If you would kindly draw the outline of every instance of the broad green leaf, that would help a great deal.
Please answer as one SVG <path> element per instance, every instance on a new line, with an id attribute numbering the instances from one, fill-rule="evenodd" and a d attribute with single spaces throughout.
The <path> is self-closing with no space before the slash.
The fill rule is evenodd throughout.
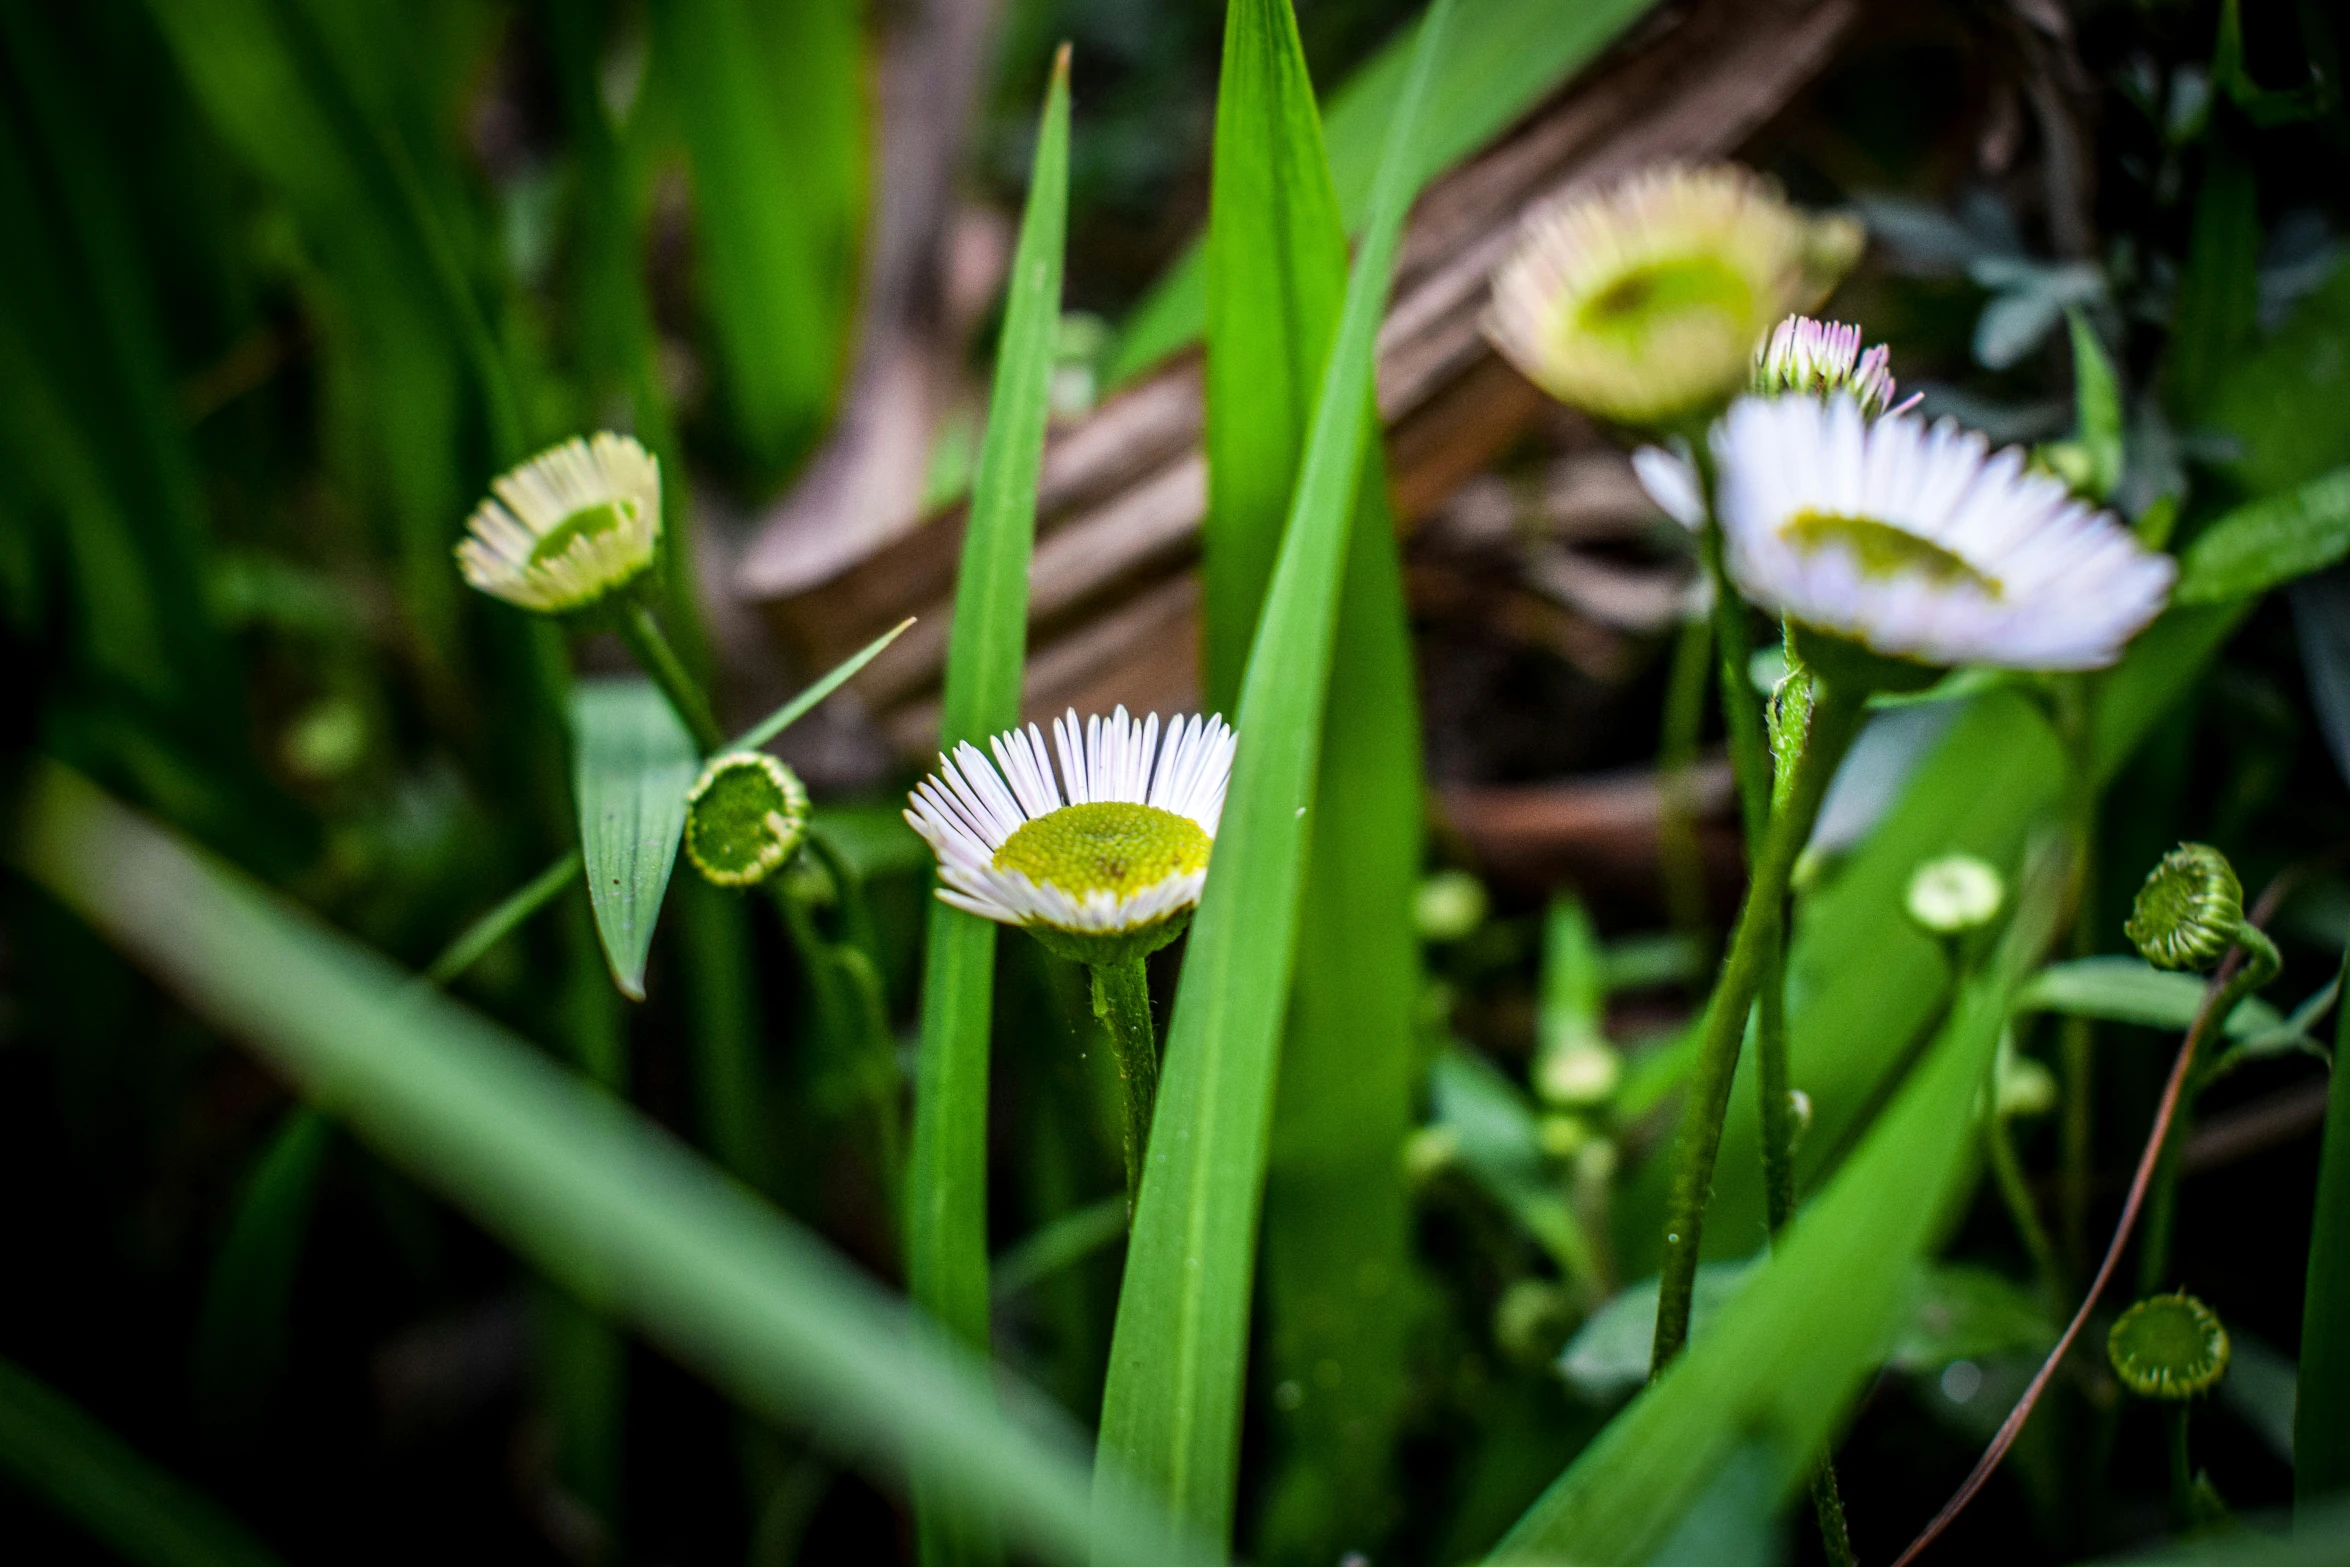
<path id="1" fill-rule="evenodd" d="M 1482 146 L 1603 50 L 1650 8 L 1654 0 L 1593 0 L 1566 9 L 1545 0 L 1460 0 L 1459 43 L 1428 86 L 1411 145 L 1405 149 L 1416 179 L 1425 178 Z M 1411 36 L 1407 33 L 1377 55 L 1334 93 L 1325 119 L 1332 184 L 1349 231 L 1358 230 L 1368 215 L 1387 131 L 1400 104 L 1409 69 Z M 1208 289 L 1203 247 L 1196 246 L 1184 254 L 1129 317 L 1104 377 L 1113 384 L 1129 381 L 1190 342 L 1204 330 Z"/>
<path id="2" fill-rule="evenodd" d="M 2017 1009 L 2055 1012 L 2181 1032 L 2190 1025 L 2207 992 L 2204 980 L 2192 974 L 2157 970 L 2140 959 L 2117 955 L 2103 955 L 2052 964 L 2035 974 L 2017 995 Z M 2277 1030 L 2285 1021 L 2273 1006 L 2255 997 L 2240 1002 L 2226 1021 L 2226 1034 L 2240 1040 Z"/>
<path id="3" fill-rule="evenodd" d="M 2339 264 L 2319 287 L 2301 300 L 2267 341 L 2239 355 L 2216 386 L 2208 411 L 2209 422 L 2228 433 L 2239 453 L 2225 468 L 2253 498 L 2277 495 L 2350 462 L 2350 264 Z"/>
<path id="4" fill-rule="evenodd" d="M 949 635 L 940 741 L 942 751 L 1011 728 L 1018 720 L 1037 487 L 1059 315 L 1067 209 L 1069 115 L 1068 58 L 1065 48 L 1056 63 L 1041 120 L 969 515 Z M 956 1338 L 981 1349 L 989 1343 L 986 1164 L 990 1041 L 996 925 L 936 902 L 929 908 L 906 1213 L 908 1277 L 915 1302 Z M 983 1528 L 963 1529 L 933 1505 L 919 1514 L 924 1564 L 986 1557 Z"/>
<path id="5" fill-rule="evenodd" d="M 1913 1297 L 1915 1270 L 1962 1175 L 1975 1134 L 1974 1106 L 2016 984 L 2050 938 L 2057 900 L 2054 876 L 2032 876 L 1995 964 L 1971 984 L 1929 1053 L 1841 1173 L 1796 1218 L 1774 1251 L 1698 1340 L 1612 1422 L 1487 1559 L 1494 1565 L 1572 1560 L 1582 1567 L 1634 1567 L 1652 1557 L 1742 1444 L 1756 1443 L 1771 1467 L 1769 1493 L 1786 1497 L 1801 1483 L 1861 1384 L 1890 1346 Z"/>
<path id="6" fill-rule="evenodd" d="M 2294 1436 L 2296 1509 L 2350 1490 L 2350 1069 L 2350 1005 L 2338 1015 L 2334 1058 L 2307 1269 Z M 2344 951 L 2343 978 L 2350 983 L 2350 950 Z"/>
<path id="7" fill-rule="evenodd" d="M 779 477 L 819 435 L 841 383 L 857 281 L 867 183 L 863 45 L 858 0 L 804 0 L 780 6 L 745 0 L 658 0 L 652 7 L 656 70 L 664 75 L 688 155 L 693 186 L 697 277 L 733 438 L 762 477 Z"/>
<path id="8" fill-rule="evenodd" d="M 1452 1048 L 1439 1055 L 1429 1070 L 1433 1123 L 1449 1133 L 1460 1163 L 1476 1183 L 1549 1253 L 1565 1275 L 1590 1299 L 1601 1292 L 1596 1252 L 1580 1221 L 1567 1201 L 1562 1181 L 1547 1165 L 1534 1112 L 1521 1091 L 1481 1056 Z"/>
<path id="9" fill-rule="evenodd" d="M 1561 1351 L 1557 1369 L 1578 1394 L 1593 1403 L 1609 1404 L 1639 1389 L 1649 1378 L 1661 1281 L 1652 1275 L 1619 1291 L 1587 1319 Z M 1694 1283 L 1690 1335 L 1693 1341 L 1711 1330 L 1723 1310 L 1756 1273 L 1758 1260 L 1707 1262 L 1700 1266 Z"/>
<path id="10" fill-rule="evenodd" d="M 215 1501 L 148 1462 L 86 1412 L 12 1362 L 0 1358 L 0 1471 L 75 1521 L 136 1567 L 279 1567 L 280 1558 L 255 1539 Z"/>
<path id="11" fill-rule="evenodd" d="M 655 684 L 635 677 L 581 681 L 572 698 L 575 751 L 574 784 L 586 878 L 598 932 L 616 985 L 629 998 L 641 1001 L 647 956 L 685 827 L 687 795 L 699 767 L 696 746 Z"/>
<path id="12" fill-rule="evenodd" d="M 1364 239 L 1350 278 L 1275 570 L 1243 681 L 1234 772 L 1169 1029 L 1164 1073 L 1129 1250 L 1104 1396 L 1099 1464 L 1108 1493 L 1135 1485 L 1197 1538 L 1221 1544 L 1231 1532 L 1259 1200 L 1305 880 L 1305 856 L 1351 523 L 1371 429 L 1376 338 L 1403 220 L 1418 181 L 1411 155 L 1419 106 L 1445 34 L 1450 0 L 1439 0 L 1422 23 L 1408 83 L 1397 103 Z"/>
<path id="13" fill-rule="evenodd" d="M 21 868 L 378 1153 L 424 1182 L 588 1304 L 623 1318 L 762 1419 L 819 1429 L 843 1457 L 887 1479 L 916 1466 L 961 1499 L 987 1499 L 1026 1547 L 1055 1562 L 1182 1563 L 1162 1518 L 1096 1507 L 1077 1436 L 1041 1397 L 967 1355 L 823 1244 L 612 1096 L 587 1085 L 526 1043 L 443 998 L 55 764 L 43 764 L 29 782 L 13 855 Z"/>
<path id="14" fill-rule="evenodd" d="M 2099 1567 L 2336 1567 L 2350 1556 L 2350 1507 L 2338 1502 L 2296 1511 L 2289 1532 L 2254 1521 L 2250 1527 L 2227 1528 L 2213 1535 L 2122 1557 L 2098 1557 Z"/>
<path id="15" fill-rule="evenodd" d="M 2215 137 L 2205 162 L 2205 171 L 2196 201 L 2186 266 L 2181 276 L 2167 366 L 2174 408 L 2186 419 L 2200 418 L 2222 386 L 2222 378 L 2253 332 L 2257 309 L 2257 267 L 2262 237 L 2255 177 L 2241 152 Z"/>
<path id="16" fill-rule="evenodd" d="M 1398 1156 L 1410 1120 L 1418 943 L 1409 912 L 1420 861 L 1419 744 L 1415 687 L 1384 467 L 1370 445 L 1358 486 L 1337 624 L 1289 1026 L 1281 1051 L 1265 1202 L 1266 1381 L 1300 1390 L 1273 1413 L 1276 1447 L 1255 1542 L 1268 1561 L 1318 1561 L 1378 1548 L 1393 1505 L 1390 1447 L 1401 1401 L 1405 1319 L 1396 1302 L 1406 1274 L 1409 1217 Z M 1204 530 L 1204 658 L 1208 705 L 1228 711 L 1239 697 L 1249 648 L 1273 569 L 1346 286 L 1346 243 L 1290 0 L 1235 0 L 1228 10 L 1217 112 L 1210 233 L 1206 384 L 1209 503 Z"/>
<path id="17" fill-rule="evenodd" d="M 2199 532 L 2182 555 L 2180 579 L 2173 597 L 2181 604 L 2216 603 L 2255 596 L 2322 569 L 2350 555 L 2350 466 L 2336 469 L 2293 490 L 2254 501 L 2224 515 Z"/>

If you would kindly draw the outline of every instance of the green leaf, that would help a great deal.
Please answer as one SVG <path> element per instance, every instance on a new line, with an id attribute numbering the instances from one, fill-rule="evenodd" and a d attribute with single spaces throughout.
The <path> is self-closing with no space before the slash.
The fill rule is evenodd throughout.
<path id="1" fill-rule="evenodd" d="M 2210 604 L 2257 596 L 2350 556 L 2350 465 L 2334 470 L 2291 491 L 2258 500 L 2230 511 L 2202 530 L 2183 553 L 2181 575 L 2173 597 L 2181 604 Z"/>
<path id="2" fill-rule="evenodd" d="M 1458 43 L 1428 86 L 1406 154 L 1417 182 L 1476 150 L 1596 56 L 1652 7 L 1654 0 L 1597 0 L 1564 9 L 1546 0 L 1459 0 Z M 1388 128 L 1397 112 L 1409 70 L 1411 40 L 1408 32 L 1373 58 L 1333 94 L 1325 120 L 1331 179 L 1348 230 L 1360 229 L 1368 213 Z M 1203 247 L 1195 246 L 1181 257 L 1128 319 L 1104 375 L 1110 385 L 1131 380 L 1198 337 L 1206 319 L 1208 287 Z"/>
<path id="3" fill-rule="evenodd" d="M 629 998 L 641 1001 L 647 957 L 686 822 L 686 795 L 698 773 L 698 749 L 655 684 L 635 677 L 581 681 L 572 697 L 575 756 L 574 782 L 585 871 L 597 928 L 616 986 Z"/>
<path id="4" fill-rule="evenodd" d="M 867 183 L 865 64 L 858 0 L 804 0 L 788 5 L 760 5 L 753 0 L 659 0 L 653 7 L 656 69 L 663 73 L 686 146 L 693 185 L 697 278 L 733 437 L 762 477 L 776 478 L 811 446 L 828 418 L 842 380 L 857 283 Z"/>
<path id="5" fill-rule="evenodd" d="M 2350 263 L 2343 263 L 2293 308 L 2277 331 L 2255 349 L 2239 355 L 2218 382 L 2206 413 L 2210 422 L 2233 438 L 2241 455 L 2225 466 L 2254 499 L 2279 494 L 2350 462 Z"/>
<path id="6" fill-rule="evenodd" d="M 1060 306 L 1067 209 L 1069 126 L 1068 55 L 1065 47 L 1055 65 L 1042 115 L 970 509 L 949 637 L 940 742 L 942 751 L 1010 728 L 1018 721 L 1038 483 Z M 983 1348 L 989 1343 L 986 1164 L 988 1085 L 996 925 L 935 902 L 929 910 L 906 1215 L 908 1277 L 915 1302 L 962 1342 Z M 925 1564 L 988 1556 L 983 1529 L 963 1530 L 932 1505 L 918 1511 Z"/>
<path id="7" fill-rule="evenodd" d="M 2074 362 L 2076 418 L 2074 439 L 2089 457 L 2088 474 L 2091 492 L 2100 499 L 2109 497 L 2120 480 L 2124 461 L 2122 397 L 2115 369 L 2085 314 L 2076 304 L 2065 307 Z"/>
<path id="8" fill-rule="evenodd" d="M 1404 1318 L 1395 1301 L 1406 1274 L 1409 1218 L 1399 1148 L 1410 1123 L 1418 946 L 1409 911 L 1420 862 L 1419 742 L 1414 681 L 1384 465 L 1371 445 L 1359 480 L 1338 617 L 1289 1026 L 1282 1048 L 1265 1201 L 1266 1380 L 1302 1390 L 1273 1414 L 1276 1460 L 1255 1534 L 1259 1553 L 1273 1560 L 1325 1560 L 1377 1548 L 1393 1505 L 1390 1449 L 1403 1394 Z M 1231 711 L 1274 564 L 1346 285 L 1346 236 L 1328 171 L 1310 83 L 1289 0 L 1235 0 L 1229 9 L 1218 99 L 1208 259 L 1207 436 L 1209 503 L 1204 532 L 1204 656 L 1208 705 Z"/>
<path id="9" fill-rule="evenodd" d="M 1438 1056 L 1429 1071 L 1434 1124 L 1449 1132 L 1462 1167 L 1493 1200 L 1548 1252 L 1564 1274 L 1592 1298 L 1598 1293 L 1600 1275 L 1595 1248 L 1565 1197 L 1560 1180 L 1546 1166 L 1535 1115 L 1522 1092 L 1481 1056 L 1450 1048 Z M 1640 1373 L 1647 1371 L 1644 1348 Z"/>
<path id="10" fill-rule="evenodd" d="M 801 719 L 850 680 L 916 622 L 910 616 L 847 659 L 728 744 L 730 750 L 756 750 Z"/>
<path id="11" fill-rule="evenodd" d="M 249 1173 L 231 1224 L 208 1279 L 195 1349 L 195 1381 L 208 1419 L 231 1431 L 245 1429 L 265 1408 L 283 1371 L 290 1331 L 289 1310 L 295 1277 L 332 1131 L 330 1123 L 306 1106 L 290 1111 Z"/>
<path id="12" fill-rule="evenodd" d="M 2262 238 L 2255 175 L 2241 154 L 2216 137 L 2210 146 L 2196 202 L 2186 267 L 2181 275 L 2168 366 L 2173 405 L 2187 420 L 2203 417 L 2224 376 L 2254 331 L 2258 300 L 2257 267 Z"/>
<path id="13" fill-rule="evenodd" d="M 2296 1509 L 2305 1510 L 2320 1499 L 2350 1491 L 2350 1069 L 2350 1004 L 2338 1012 L 2334 1057 L 2307 1268 L 2294 1435 Z M 2346 949 L 2341 972 L 2350 984 L 2350 949 Z"/>
<path id="14" fill-rule="evenodd" d="M 584 1083 L 524 1042 L 434 992 L 52 763 L 30 778 L 13 854 L 21 868 L 210 1019 L 240 1037 L 304 1096 L 383 1156 L 440 1193 L 586 1303 L 625 1319 L 762 1419 L 820 1428 L 835 1451 L 884 1479 L 917 1465 L 960 1498 L 988 1500 L 1027 1547 L 1056 1562 L 1197 1563 L 1171 1546 L 1165 1520 L 1130 1511 L 1096 1512 L 1077 1435 L 1041 1396 L 958 1350 L 854 1266 L 615 1098 Z"/>
<path id="15" fill-rule="evenodd" d="M 1640 1388 L 1647 1381 L 1650 1369 L 1661 1282 L 1655 1274 L 1618 1291 L 1578 1329 L 1559 1355 L 1558 1370 L 1576 1392 L 1593 1403 L 1611 1403 Z M 1694 1282 L 1690 1335 L 1693 1341 L 1711 1329 L 1724 1309 L 1754 1276 L 1760 1259 L 1703 1263 Z"/>
<path id="16" fill-rule="evenodd" d="M 2056 914 L 2057 878 L 2040 873 L 2028 881 L 1998 960 L 1968 988 L 1931 1050 L 1845 1168 L 1793 1222 L 1778 1248 L 1721 1312 L 1712 1327 L 1617 1417 L 1487 1558 L 1492 1567 L 1571 1559 L 1583 1567 L 1635 1567 L 1655 1553 L 1743 1444 L 1757 1442 L 1770 1467 L 1769 1494 L 1785 1497 L 1803 1482 L 1860 1385 L 1888 1348 L 1914 1297 L 1914 1268 L 1936 1232 L 1945 1202 L 1958 1188 L 1975 1134 L 1974 1104 L 2018 981 L 2047 943 Z"/>
<path id="17" fill-rule="evenodd" d="M 2207 988 L 2200 976 L 2157 970 L 2140 959 L 2118 955 L 2103 955 L 2052 964 L 2035 974 L 2017 995 L 2017 1009 L 2055 1012 L 2172 1031 L 2185 1031 L 2199 1010 Z M 2226 1034 L 2232 1038 L 2247 1039 L 2277 1030 L 2285 1021 L 2273 1006 L 2253 996 L 2240 1003 L 2226 1021 Z"/>
<path id="18" fill-rule="evenodd" d="M 1235 768 L 1169 1029 L 1165 1068 L 1129 1251 L 1105 1390 L 1098 1469 L 1110 1494 L 1136 1485 L 1199 1539 L 1222 1543 L 1231 1527 L 1259 1199 L 1305 879 L 1304 861 L 1355 501 L 1372 427 L 1376 338 L 1403 219 L 1417 186 L 1411 141 L 1433 62 L 1440 54 L 1450 0 L 1439 0 L 1422 23 L 1407 87 L 1398 100 L 1367 226 L 1345 297 L 1272 581 L 1242 684 Z"/>
<path id="19" fill-rule="evenodd" d="M 11 1361 L 0 1359 L 0 1469 L 138 1567 L 280 1567 L 280 1558 L 247 1533 L 217 1502 L 147 1462 L 104 1425 Z"/>

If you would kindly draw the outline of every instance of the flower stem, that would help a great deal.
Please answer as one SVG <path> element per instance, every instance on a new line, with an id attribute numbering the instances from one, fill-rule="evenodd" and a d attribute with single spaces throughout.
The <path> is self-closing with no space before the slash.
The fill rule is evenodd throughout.
<path id="1" fill-rule="evenodd" d="M 2054 1316 L 2062 1316 L 2065 1300 L 2063 1288 L 2064 1271 L 2054 1243 L 2035 1206 L 2006 1118 L 1998 1111 L 1995 1085 L 1990 1093 L 1984 1128 L 1986 1150 L 1998 1191 L 2031 1261 L 2042 1294 Z"/>
<path id="2" fill-rule="evenodd" d="M 1727 957 L 1710 1004 L 1676 1142 L 1676 1162 L 1661 1269 L 1659 1310 L 1652 1353 L 1652 1373 L 1663 1368 L 1686 1343 L 1701 1236 L 1730 1088 L 1749 1013 L 1770 962 L 1777 956 L 1780 912 L 1796 858 L 1808 839 L 1827 785 L 1859 725 L 1865 693 L 1823 680 L 1818 680 L 1807 741 L 1796 764 L 1783 807 L 1769 822 Z"/>
<path id="3" fill-rule="evenodd" d="M 705 756 L 723 748 L 725 739 L 705 694 L 681 661 L 647 605 L 632 596 L 610 614 L 610 625 L 643 670 L 659 687 Z"/>
<path id="4" fill-rule="evenodd" d="M 2189 1402 L 2182 1400 L 2169 1404 L 2167 1411 L 2171 1501 L 2174 1524 L 2183 1527 L 2192 1521 L 2194 1516 L 2193 1478 L 2189 1446 Z"/>
<path id="5" fill-rule="evenodd" d="M 1750 857 L 1760 854 L 1769 819 L 1772 778 L 1771 756 L 1760 704 L 1749 672 L 1754 647 L 1746 618 L 1746 605 L 1727 578 L 1720 527 L 1709 517 L 1700 534 L 1700 552 L 1713 593 L 1713 621 L 1721 668 L 1722 698 L 1731 760 Z M 1711 463 L 1699 442 L 1700 462 L 1710 496 L 1712 485 Z"/>
<path id="6" fill-rule="evenodd" d="M 2072 957 L 2087 958 L 2096 952 L 2095 868 L 2097 797 L 2094 770 L 2094 676 L 2082 675 L 2060 680 L 2055 696 L 2055 716 L 2065 755 L 2065 825 L 2069 840 L 2073 931 Z M 2088 1214 L 2094 1149 L 2094 1022 L 2084 1015 L 2068 1015 L 2061 1024 L 2060 1055 L 2064 1112 L 2061 1125 L 2060 1210 L 2064 1260 L 2074 1277 L 2086 1271 Z"/>
<path id="7" fill-rule="evenodd" d="M 1137 1198 L 1155 1102 L 1159 1066 L 1145 961 L 1138 957 L 1123 961 L 1091 966 L 1093 1009 L 1111 1039 L 1124 1089 L 1123 1149 L 1130 1223 Z"/>
<path id="8" fill-rule="evenodd" d="M 1711 956 L 1704 867 L 1694 794 L 1694 774 L 1708 682 L 1708 662 L 1714 651 L 1714 631 L 1708 619 L 1692 618 L 1683 625 L 1675 643 L 1657 762 L 1660 786 L 1659 854 L 1667 906 L 1674 929 L 1703 960 Z"/>

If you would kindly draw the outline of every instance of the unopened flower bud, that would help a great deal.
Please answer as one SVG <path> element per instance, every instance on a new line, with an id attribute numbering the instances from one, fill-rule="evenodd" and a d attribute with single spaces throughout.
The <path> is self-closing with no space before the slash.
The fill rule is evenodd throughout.
<path id="1" fill-rule="evenodd" d="M 1905 893 L 1904 908 L 1910 919 L 1926 933 L 1939 937 L 1953 937 L 1981 929 L 1997 917 L 2004 901 L 2005 887 L 1999 872 L 1984 860 L 1962 852 L 1923 861 L 1914 869 Z"/>
<path id="2" fill-rule="evenodd" d="M 1549 1104 L 1570 1107 L 1585 1107 L 1604 1103 L 1613 1096 L 1621 1082 L 1623 1067 L 1621 1054 L 1604 1043 L 1580 1043 L 1545 1053 L 1535 1067 L 1535 1086 L 1542 1099 Z"/>
<path id="3" fill-rule="evenodd" d="M 2242 887 L 2226 857 L 2210 846 L 2185 842 L 2165 856 L 2141 887 L 2124 931 L 2145 959 L 2156 968 L 2208 972 L 2217 967 L 2243 928 Z"/>
<path id="4" fill-rule="evenodd" d="M 2122 1314 L 2108 1334 L 2108 1358 L 2119 1380 L 2141 1397 L 2167 1401 L 2185 1401 L 2211 1390 L 2224 1376 L 2230 1357 L 2230 1339 L 2216 1313 L 2198 1299 L 2182 1291 L 2139 1301 Z"/>
<path id="5" fill-rule="evenodd" d="M 802 783 L 788 767 L 765 752 L 741 751 L 716 756 L 706 767 L 689 794 L 685 845 L 690 859 L 708 880 L 727 887 L 757 884 L 785 864 L 805 836 L 810 800 Z"/>

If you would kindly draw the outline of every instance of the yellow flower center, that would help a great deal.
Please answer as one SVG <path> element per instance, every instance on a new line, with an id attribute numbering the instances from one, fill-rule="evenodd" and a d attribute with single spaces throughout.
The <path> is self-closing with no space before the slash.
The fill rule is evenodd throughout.
<path id="1" fill-rule="evenodd" d="M 1759 315 L 1754 290 L 1748 277 L 1716 255 L 1696 254 L 1659 258 L 1628 270 L 1583 303 L 1576 317 L 1581 331 L 1637 341 L 1673 321 L 1703 312 L 1744 327 Z"/>
<path id="2" fill-rule="evenodd" d="M 570 514 L 536 541 L 530 554 L 530 564 L 535 566 L 560 557 L 579 539 L 599 537 L 633 523 L 638 515 L 638 504 L 633 498 L 621 497 L 583 508 Z"/>
<path id="3" fill-rule="evenodd" d="M 1195 821 L 1156 807 L 1128 802 L 1097 802 L 1066 806 L 1024 824 L 994 853 L 995 867 L 1018 872 L 1037 884 L 1057 887 L 1076 897 L 1103 890 L 1121 899 L 1140 892 L 1171 876 L 1205 869 L 1213 842 Z"/>
<path id="4" fill-rule="evenodd" d="M 1862 516 L 1804 510 L 1781 528 L 1781 535 L 1807 556 L 1831 545 L 1840 546 L 1852 556 L 1864 576 L 1881 579 L 1914 573 L 1942 585 L 1972 585 L 1994 601 L 2003 595 L 2001 584 L 1949 550 L 1888 523 Z"/>

